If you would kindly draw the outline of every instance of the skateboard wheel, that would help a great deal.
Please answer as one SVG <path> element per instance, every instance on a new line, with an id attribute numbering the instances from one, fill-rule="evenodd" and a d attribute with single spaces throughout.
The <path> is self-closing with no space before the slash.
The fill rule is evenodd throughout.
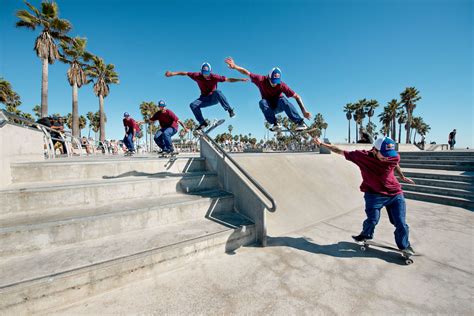
<path id="1" fill-rule="evenodd" d="M 413 260 L 411 259 L 406 259 L 405 262 L 407 265 L 413 264 Z"/>
<path id="2" fill-rule="evenodd" d="M 360 246 L 360 250 L 364 252 L 364 250 L 365 252 L 367 248 L 365 247 L 367 246 Z"/>

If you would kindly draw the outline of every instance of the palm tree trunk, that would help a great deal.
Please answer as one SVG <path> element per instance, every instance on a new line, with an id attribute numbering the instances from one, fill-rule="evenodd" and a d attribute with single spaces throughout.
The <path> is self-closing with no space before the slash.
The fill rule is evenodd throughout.
<path id="1" fill-rule="evenodd" d="M 401 143 L 401 134 L 402 124 L 399 124 L 399 132 L 398 143 Z"/>
<path id="2" fill-rule="evenodd" d="M 43 57 L 42 62 L 42 76 L 41 97 L 41 117 L 47 117 L 48 115 L 48 59 Z"/>
<path id="3" fill-rule="evenodd" d="M 74 83 L 72 87 L 72 135 L 75 137 L 79 137 L 80 132 L 79 128 L 79 124 L 78 103 L 78 90 L 77 83 Z"/>
<path id="4" fill-rule="evenodd" d="M 357 143 L 358 139 L 358 124 L 356 120 L 355 138 L 355 143 Z"/>
<path id="5" fill-rule="evenodd" d="M 392 132 L 391 130 L 392 135 L 392 139 L 396 142 L 396 117 L 394 116 L 392 120 Z"/>
<path id="6" fill-rule="evenodd" d="M 99 95 L 99 105 L 100 123 L 100 141 L 104 142 L 106 138 L 105 135 L 105 121 L 104 102 L 104 97 L 101 95 Z"/>
<path id="7" fill-rule="evenodd" d="M 407 135 L 406 136 L 406 143 L 408 144 L 410 143 L 411 129 L 411 124 L 412 114 L 407 108 L 407 121 L 405 127 Z"/>
<path id="8" fill-rule="evenodd" d="M 350 145 L 351 140 L 350 125 L 350 120 L 348 120 L 348 142 Z"/>

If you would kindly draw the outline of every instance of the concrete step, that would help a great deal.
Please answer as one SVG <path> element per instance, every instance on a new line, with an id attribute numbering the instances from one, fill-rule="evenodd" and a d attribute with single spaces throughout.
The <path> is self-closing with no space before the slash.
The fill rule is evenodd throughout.
<path id="1" fill-rule="evenodd" d="M 409 177 L 413 180 L 414 180 L 417 185 L 431 186 L 441 188 L 448 188 L 464 190 L 471 192 L 474 192 L 474 183 L 470 182 L 455 181 L 449 180 L 441 180 L 424 178 L 420 178 L 413 176 L 411 176 L 404 172 L 405 176 Z"/>
<path id="2" fill-rule="evenodd" d="M 415 185 L 404 183 L 402 183 L 403 190 L 407 190 L 413 192 L 419 192 L 433 194 L 449 196 L 454 197 L 458 197 L 469 200 L 474 201 L 474 193 L 471 191 L 459 189 L 455 189 L 442 187 L 431 186 L 415 184 Z"/>
<path id="3" fill-rule="evenodd" d="M 181 222 L 193 219 L 205 218 L 205 216 L 214 213 L 233 211 L 233 196 L 225 191 L 214 190 L 201 192 L 195 195 L 178 194 L 157 198 L 138 200 L 116 203 L 94 208 L 84 208 L 70 211 L 66 210 L 53 216 L 45 217 L 38 216 L 29 218 L 22 217 L 14 220 L 4 221 L 0 224 L 0 257 L 4 258 L 8 256 L 21 255 L 34 251 L 45 250 L 72 244 L 133 231 L 137 231 Z"/>
<path id="4" fill-rule="evenodd" d="M 50 184 L 35 183 L 28 185 L 13 185 L 8 189 L 0 191 L 0 203 L 2 207 L 0 211 L 0 221 L 9 218 L 28 217 L 39 213 L 50 214 L 59 210 L 102 206 L 117 201 L 128 201 L 134 199 L 144 199 L 152 197 L 159 197 L 180 192 L 190 193 L 219 188 L 217 174 L 208 172 L 180 174 L 160 173 L 151 175 L 101 180 L 95 180 Z"/>
<path id="5" fill-rule="evenodd" d="M 465 208 L 471 211 L 474 211 L 474 203 L 472 200 L 456 197 L 443 195 L 424 193 L 420 192 L 416 192 L 404 189 L 404 196 L 408 199 L 410 199 L 422 201 L 434 203 L 459 207 Z"/>
<path id="6" fill-rule="evenodd" d="M 67 303 L 71 303 L 147 277 L 153 274 L 169 270 L 191 262 L 212 252 L 231 252 L 240 246 L 255 243 L 255 231 L 253 223 L 239 214 L 226 212 L 214 214 L 213 220 L 202 219 L 135 232 L 84 242 L 68 247 L 57 248 L 31 255 L 14 257 L 0 261 L 0 314 L 30 314 Z"/>
<path id="7" fill-rule="evenodd" d="M 434 179 L 438 180 L 455 181 L 463 182 L 474 183 L 474 172 L 450 171 L 442 170 L 420 169 L 403 168 L 403 173 L 408 177 L 419 178 Z"/>
<path id="8" fill-rule="evenodd" d="M 474 171 L 474 166 L 454 165 L 435 164 L 431 163 L 430 164 L 426 163 L 408 163 L 401 161 L 400 162 L 400 166 L 403 168 L 427 169 L 444 170 L 468 171 Z"/>
<path id="9" fill-rule="evenodd" d="M 164 172 L 175 173 L 182 173 L 204 171 L 206 170 L 205 159 L 197 157 L 187 158 L 179 158 L 173 161 L 165 158 L 134 157 L 126 159 L 122 158 L 112 160 L 108 159 L 94 160 L 85 159 L 77 161 L 75 160 L 55 160 L 42 162 L 28 163 L 13 163 L 11 166 L 12 178 L 13 183 L 17 183 L 73 181 L 116 177 L 137 176 Z"/>
<path id="10" fill-rule="evenodd" d="M 434 164 L 441 165 L 456 166 L 460 166 L 473 167 L 474 165 L 474 160 L 472 161 L 468 161 L 448 160 L 435 160 L 407 159 L 403 158 L 400 162 L 406 164 L 404 163 L 423 164 Z"/>

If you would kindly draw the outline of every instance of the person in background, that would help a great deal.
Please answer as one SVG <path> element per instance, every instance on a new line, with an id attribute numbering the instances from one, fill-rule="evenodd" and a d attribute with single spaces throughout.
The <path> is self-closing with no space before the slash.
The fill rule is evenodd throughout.
<path id="1" fill-rule="evenodd" d="M 450 147 L 450 150 L 453 150 L 454 148 L 455 142 L 456 144 L 456 138 L 455 140 L 456 134 L 456 129 L 453 129 L 453 131 L 449 133 L 448 139 L 448 143 Z"/>

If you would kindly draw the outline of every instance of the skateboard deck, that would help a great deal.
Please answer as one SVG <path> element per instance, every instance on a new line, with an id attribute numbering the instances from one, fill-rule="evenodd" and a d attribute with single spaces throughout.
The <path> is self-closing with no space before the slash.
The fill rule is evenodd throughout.
<path id="1" fill-rule="evenodd" d="M 202 135 L 203 133 L 207 134 L 214 130 L 216 128 L 223 124 L 225 121 L 225 119 L 216 120 L 216 119 L 210 123 L 208 127 L 207 127 L 203 130 L 194 130 L 193 135 L 194 133 L 195 139 Z"/>
<path id="2" fill-rule="evenodd" d="M 370 240 L 364 240 L 362 241 L 356 241 L 356 242 L 360 247 L 358 248 L 362 251 L 365 251 L 371 247 L 375 247 L 393 251 L 399 253 L 405 261 L 405 264 L 409 265 L 415 262 L 410 258 L 413 256 L 418 256 L 415 254 L 411 254 L 399 249 L 389 245 L 382 243 L 377 242 Z"/>

